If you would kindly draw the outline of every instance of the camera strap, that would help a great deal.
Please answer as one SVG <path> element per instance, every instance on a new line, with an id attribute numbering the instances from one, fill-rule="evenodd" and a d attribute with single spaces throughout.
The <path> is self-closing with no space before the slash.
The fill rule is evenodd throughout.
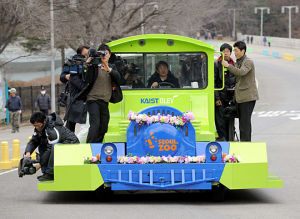
<path id="1" fill-rule="evenodd" d="M 70 87 L 69 82 L 68 80 L 65 87 L 65 91 L 63 91 L 67 94 L 69 94 L 69 85 Z"/>

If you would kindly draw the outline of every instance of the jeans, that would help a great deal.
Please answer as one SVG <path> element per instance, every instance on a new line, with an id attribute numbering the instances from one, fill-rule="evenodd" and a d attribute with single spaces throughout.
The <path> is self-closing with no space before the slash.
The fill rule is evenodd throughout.
<path id="1" fill-rule="evenodd" d="M 48 146 L 39 146 L 40 159 L 41 169 L 42 173 L 47 173 L 49 165 L 49 160 L 51 152 L 51 151 L 53 147 L 50 148 L 49 144 Z"/>
<path id="2" fill-rule="evenodd" d="M 53 176 L 54 172 L 54 149 L 55 145 L 52 145 L 52 146 L 48 162 L 47 167 L 45 172 L 48 174 L 52 174 Z"/>

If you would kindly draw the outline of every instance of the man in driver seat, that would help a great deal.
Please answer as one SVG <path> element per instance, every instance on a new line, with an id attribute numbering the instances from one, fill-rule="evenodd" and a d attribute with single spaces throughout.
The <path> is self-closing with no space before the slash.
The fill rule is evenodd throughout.
<path id="1" fill-rule="evenodd" d="M 178 79 L 169 71 L 169 67 L 167 63 L 163 61 L 159 61 L 156 65 L 156 72 L 152 75 L 148 81 L 148 83 L 147 87 L 150 88 L 156 88 L 161 86 L 166 87 L 177 88 L 181 87 L 179 85 Z"/>

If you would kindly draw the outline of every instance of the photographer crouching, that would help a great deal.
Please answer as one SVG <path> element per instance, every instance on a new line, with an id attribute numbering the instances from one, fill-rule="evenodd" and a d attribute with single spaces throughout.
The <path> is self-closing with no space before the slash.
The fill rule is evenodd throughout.
<path id="1" fill-rule="evenodd" d="M 103 142 L 104 136 L 107 131 L 110 117 L 108 105 L 109 105 L 109 102 L 115 103 L 121 101 L 123 97 L 122 94 L 119 83 L 121 77 L 115 66 L 108 63 L 111 55 L 111 52 L 109 46 L 105 44 L 101 44 L 96 52 L 95 48 L 89 50 L 89 57 L 86 63 L 87 65 L 87 72 L 84 78 L 85 82 L 89 85 L 82 91 L 82 95 L 86 95 L 87 101 L 87 109 L 89 113 L 89 121 L 90 125 L 87 138 L 87 143 L 99 143 Z M 115 93 L 117 96 L 116 98 Z"/>
<path id="2" fill-rule="evenodd" d="M 77 50 L 77 54 L 72 57 L 73 58 L 67 60 L 64 65 L 64 71 L 60 74 L 60 79 L 66 86 L 66 93 L 70 92 L 70 100 L 68 106 L 67 104 L 66 113 L 63 121 L 67 121 L 66 127 L 73 132 L 75 132 L 76 123 L 85 124 L 87 115 L 87 110 L 84 98 L 77 98 L 77 96 L 86 85 L 82 78 L 84 66 L 85 61 L 88 53 L 89 47 L 87 46 L 80 46 Z"/>
<path id="3" fill-rule="evenodd" d="M 63 122 L 57 114 L 53 113 L 46 117 L 43 112 L 36 112 L 31 115 L 30 121 L 32 125 L 33 123 L 34 129 L 34 133 L 31 139 L 28 143 L 25 150 L 24 158 L 20 160 L 19 169 L 19 176 L 21 177 L 27 174 L 34 174 L 40 167 L 43 175 L 37 177 L 39 181 L 46 181 L 54 179 L 53 167 L 54 155 L 54 144 L 58 143 L 69 144 L 75 143 L 79 143 L 79 141 L 75 134 L 65 127 L 63 126 Z M 40 155 L 40 161 L 30 161 L 30 158 L 33 151 L 38 147 Z M 38 164 L 34 167 L 31 165 L 38 162 Z"/>

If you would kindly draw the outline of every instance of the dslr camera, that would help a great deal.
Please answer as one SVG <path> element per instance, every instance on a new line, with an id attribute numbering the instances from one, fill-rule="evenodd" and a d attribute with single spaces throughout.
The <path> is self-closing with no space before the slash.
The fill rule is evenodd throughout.
<path id="1" fill-rule="evenodd" d="M 36 173 L 36 169 L 33 165 L 33 164 L 38 163 L 40 163 L 40 157 L 38 153 L 36 153 L 37 160 L 33 160 L 29 157 L 25 157 L 21 159 L 20 160 L 18 168 L 18 173 L 19 177 L 23 177 L 25 175 L 32 175 Z"/>
<path id="2" fill-rule="evenodd" d="M 105 56 L 106 54 L 106 52 L 104 51 L 97 51 L 95 48 L 91 47 L 88 51 L 88 56 L 92 58 L 91 63 L 91 64 L 98 65 L 101 63 L 101 58 L 98 56 L 102 55 L 100 56 Z"/>

